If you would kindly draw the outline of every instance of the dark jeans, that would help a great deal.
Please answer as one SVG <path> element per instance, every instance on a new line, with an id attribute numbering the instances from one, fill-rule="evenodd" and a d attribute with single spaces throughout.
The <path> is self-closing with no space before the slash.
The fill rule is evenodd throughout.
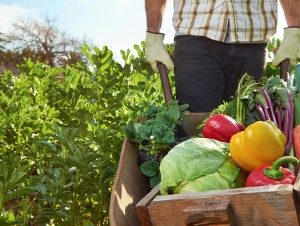
<path id="1" fill-rule="evenodd" d="M 257 80 L 262 76 L 265 63 L 266 51 L 266 43 L 250 44 L 232 44 L 215 41 L 204 37 L 188 36 L 175 36 L 174 62 L 175 66 L 176 99 L 179 100 L 179 104 L 189 104 L 189 112 L 209 112 L 216 107 L 235 94 L 239 80 L 243 74 L 247 73 L 251 75 Z"/>

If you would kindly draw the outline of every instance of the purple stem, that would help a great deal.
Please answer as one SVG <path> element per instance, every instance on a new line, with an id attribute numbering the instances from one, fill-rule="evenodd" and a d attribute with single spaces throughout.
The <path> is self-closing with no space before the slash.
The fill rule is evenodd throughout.
<path id="1" fill-rule="evenodd" d="M 275 110 L 277 122 L 278 123 L 278 127 L 281 131 L 282 129 L 282 116 L 281 111 L 279 107 L 280 106 L 276 106 L 276 110 Z"/>
<path id="2" fill-rule="evenodd" d="M 292 97 L 289 90 L 287 90 L 288 97 L 289 101 L 289 118 L 288 135 L 288 139 L 287 137 L 288 141 L 287 144 L 285 148 L 285 153 L 288 154 L 293 143 L 292 136 L 293 131 L 294 113 L 294 109 Z"/>
<path id="3" fill-rule="evenodd" d="M 266 121 L 266 118 L 263 110 L 261 106 L 257 104 L 256 103 L 255 107 L 258 112 L 260 116 L 262 121 Z"/>
<path id="4" fill-rule="evenodd" d="M 285 110 L 286 108 L 285 107 L 281 107 L 282 120 L 281 127 L 283 129 L 281 129 L 283 133 L 284 129 L 284 125 L 285 121 L 284 123 L 285 115 Z"/>
<path id="5" fill-rule="evenodd" d="M 283 122 L 282 131 L 286 137 L 287 141 L 288 139 L 288 131 L 289 123 L 288 125 L 289 121 L 289 110 L 288 108 L 284 108 L 284 115 Z"/>
<path id="6" fill-rule="evenodd" d="M 268 106 L 264 104 L 262 105 L 262 109 L 263 111 L 265 116 L 265 120 L 271 120 L 270 117 L 269 113 L 268 112 Z"/>
<path id="7" fill-rule="evenodd" d="M 271 118 L 275 125 L 278 126 L 277 123 L 274 112 L 270 98 L 267 92 L 264 88 L 261 88 L 260 90 L 263 95 L 265 99 L 271 114 Z"/>

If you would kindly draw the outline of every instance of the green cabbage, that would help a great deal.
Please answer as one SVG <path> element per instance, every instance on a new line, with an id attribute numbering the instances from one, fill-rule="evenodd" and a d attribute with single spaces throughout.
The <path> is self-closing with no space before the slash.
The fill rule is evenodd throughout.
<path id="1" fill-rule="evenodd" d="M 177 145 L 169 151 L 167 155 L 162 160 L 160 166 L 161 179 L 160 188 L 161 195 L 168 194 L 172 194 L 188 192 L 194 192 L 234 188 L 243 186 L 245 181 L 245 175 L 235 162 L 231 159 L 229 151 L 229 144 L 212 139 L 204 138 L 191 138 Z"/>

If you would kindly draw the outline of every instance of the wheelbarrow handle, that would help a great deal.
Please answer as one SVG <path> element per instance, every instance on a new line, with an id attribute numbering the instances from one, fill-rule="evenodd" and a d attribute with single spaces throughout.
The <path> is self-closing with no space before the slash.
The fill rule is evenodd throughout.
<path id="1" fill-rule="evenodd" d="M 157 65 L 159 72 L 161 80 L 164 96 L 166 103 L 167 103 L 172 100 L 173 100 L 172 92 L 168 75 L 167 69 L 165 65 L 163 63 L 159 62 L 158 61 Z"/>
<path id="2" fill-rule="evenodd" d="M 280 76 L 285 82 L 287 79 L 287 77 L 289 73 L 290 69 L 290 63 L 289 59 L 287 59 L 283 60 L 279 65 L 280 69 Z"/>

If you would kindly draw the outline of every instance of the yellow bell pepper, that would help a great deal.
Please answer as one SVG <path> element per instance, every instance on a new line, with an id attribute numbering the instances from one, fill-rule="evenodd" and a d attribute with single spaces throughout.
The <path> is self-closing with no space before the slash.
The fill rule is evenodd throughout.
<path id="1" fill-rule="evenodd" d="M 284 151 L 285 145 L 287 141 L 285 136 L 278 127 L 274 125 L 273 121 L 258 121 L 248 126 L 244 131 L 243 131 L 236 134 L 231 137 L 230 142 L 230 152 L 233 159 L 240 167 L 250 172 L 260 166 L 264 164 L 270 164 L 280 157 L 284 156 Z"/>

